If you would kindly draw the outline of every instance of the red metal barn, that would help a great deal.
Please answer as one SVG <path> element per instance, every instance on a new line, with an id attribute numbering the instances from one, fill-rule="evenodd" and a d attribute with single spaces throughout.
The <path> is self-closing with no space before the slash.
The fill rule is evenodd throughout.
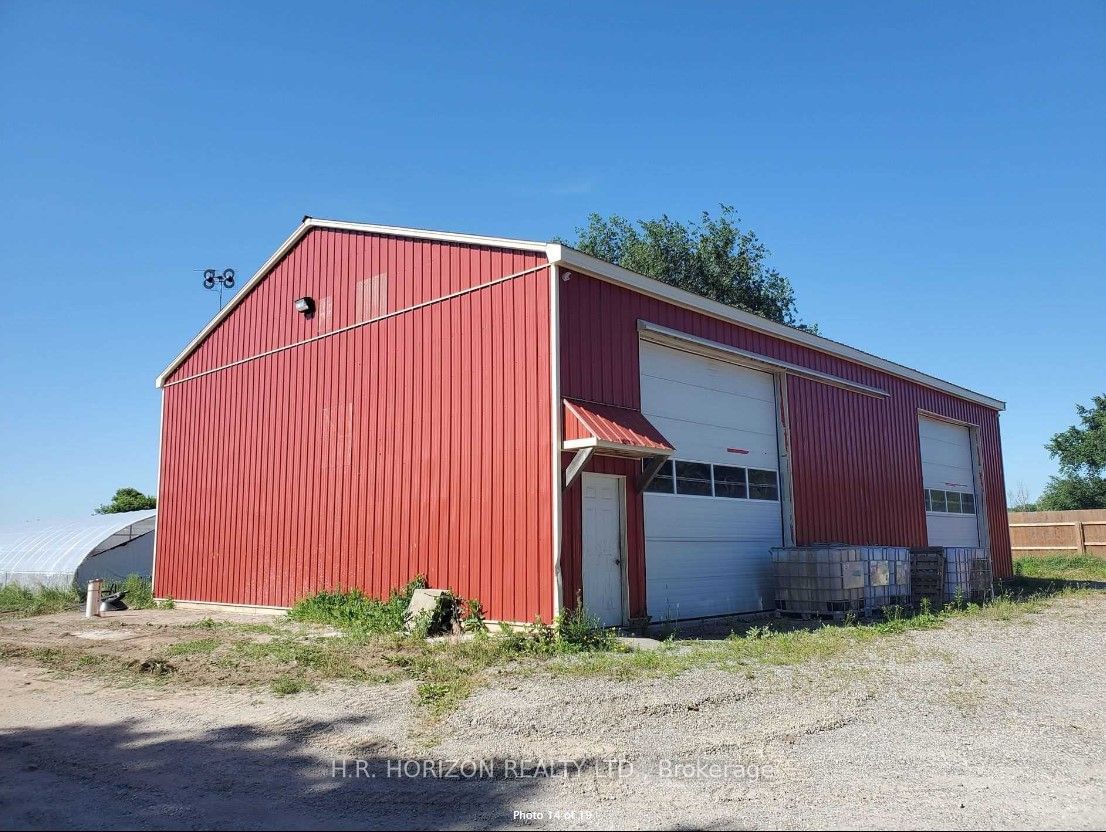
<path id="1" fill-rule="evenodd" d="M 998 415 L 1004 403 L 842 344 L 695 296 L 557 244 L 307 219 L 158 379 L 163 405 L 155 591 L 181 601 L 285 607 L 319 588 L 357 587 L 378 596 L 418 575 L 483 603 L 491 619 L 547 620 L 578 597 L 607 623 L 701 617 L 772 607 L 770 546 L 827 542 L 896 546 L 979 545 L 991 549 L 996 576 L 1011 574 Z"/>

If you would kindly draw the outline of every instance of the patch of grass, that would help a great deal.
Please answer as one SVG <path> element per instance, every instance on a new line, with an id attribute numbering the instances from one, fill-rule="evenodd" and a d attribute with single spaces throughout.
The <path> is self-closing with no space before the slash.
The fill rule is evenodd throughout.
<path id="1" fill-rule="evenodd" d="M 76 589 L 41 586 L 30 588 L 12 583 L 0 586 L 0 612 L 29 616 L 55 613 L 77 608 L 82 600 Z"/>
<path id="2" fill-rule="evenodd" d="M 71 672 L 85 669 L 100 668 L 118 668 L 118 661 L 111 657 L 93 653 L 89 653 L 73 648 L 33 647 L 25 647 L 9 644 L 0 644 L 0 658 L 30 659 L 53 670 Z"/>
<path id="3" fill-rule="evenodd" d="M 234 643 L 234 649 L 239 656 L 253 660 L 260 660 L 324 670 L 335 652 L 322 645 L 309 644 L 290 638 L 281 638 L 266 642 L 242 641 Z"/>
<path id="4" fill-rule="evenodd" d="M 270 689 L 274 694 L 282 696 L 290 695 L 315 690 L 316 686 L 301 678 L 287 676 L 283 676 L 274 680 L 270 685 Z"/>
<path id="5" fill-rule="evenodd" d="M 394 672 L 380 646 L 368 646 L 356 640 L 343 638 L 323 639 L 307 642 L 292 636 L 283 636 L 266 642 L 238 641 L 233 643 L 233 653 L 217 661 L 221 666 L 236 667 L 263 662 L 319 680 L 343 680 L 376 683 L 394 681 L 402 675 Z"/>
<path id="6" fill-rule="evenodd" d="M 575 608 L 558 617 L 552 627 L 537 619 L 521 631 L 501 624 L 499 638 L 480 637 L 456 644 L 420 645 L 406 654 L 393 660 L 418 681 L 416 696 L 418 702 L 432 718 L 437 718 L 455 709 L 478 687 L 487 681 L 486 671 L 493 667 L 529 661 L 541 667 L 546 659 L 558 655 L 590 654 L 599 656 L 618 649 L 615 633 L 602 627 L 598 619 L 588 614 L 579 603 Z"/>
<path id="7" fill-rule="evenodd" d="M 456 691 L 454 685 L 432 682 L 422 682 L 417 687 L 417 697 L 420 704 L 436 710 L 440 709 L 446 705 L 450 699 L 456 696 Z"/>
<path id="8" fill-rule="evenodd" d="M 896 604 L 883 609 L 883 620 L 865 626 L 873 627 L 879 634 L 888 635 L 913 630 L 929 629 L 941 626 L 943 620 L 941 614 L 932 612 L 928 599 L 923 599 L 920 610 L 915 613 L 907 615 L 905 610 Z M 964 611 L 968 608 L 963 603 L 956 603 L 947 608 L 944 612 Z"/>
<path id="9" fill-rule="evenodd" d="M 417 680 L 416 700 L 431 718 L 437 718 L 455 709 L 478 687 L 486 683 L 485 671 L 491 667 L 503 663 L 507 655 L 496 639 L 477 639 L 457 644 L 421 644 L 408 653 L 393 657 L 393 662 L 401 666 L 407 674 Z"/>
<path id="10" fill-rule="evenodd" d="M 1067 581 L 1106 581 L 1106 558 L 1089 555 L 1078 555 L 1057 553 L 1049 555 L 1016 558 L 1014 565 L 1015 576 L 1028 578 Z"/>
<path id="11" fill-rule="evenodd" d="M 204 638 L 174 643 L 167 648 L 166 653 L 171 656 L 178 656 L 202 654 L 211 654 L 219 645 L 219 640 L 212 638 Z"/>
<path id="12" fill-rule="evenodd" d="M 418 707 L 432 721 L 456 708 L 497 673 L 595 676 L 625 679 L 674 675 L 703 667 L 752 677 L 766 668 L 825 662 L 879 644 L 892 645 L 894 650 L 908 650 L 909 643 L 894 640 L 909 631 L 941 627 L 956 619 L 1011 622 L 1044 610 L 1053 596 L 1100 597 L 1098 592 L 1057 588 L 1047 595 L 1008 590 L 987 605 L 968 604 L 914 614 L 890 607 L 882 620 L 864 623 L 826 624 L 779 619 L 749 623 L 722 640 L 669 638 L 657 650 L 629 652 L 620 649 L 613 634 L 581 610 L 567 613 L 551 625 L 538 621 L 517 631 L 505 626 L 499 639 L 480 634 L 473 638 L 427 642 L 399 632 L 375 632 L 360 619 L 339 637 L 317 638 L 292 624 L 236 623 L 208 619 L 179 627 L 183 639 L 142 663 L 121 655 L 101 656 L 84 647 L 36 648 L 0 644 L 0 656 L 19 655 L 58 670 L 100 668 L 113 676 L 159 684 L 220 684 L 269 686 L 278 696 L 301 692 L 329 680 L 369 683 L 413 680 Z"/>
<path id="13" fill-rule="evenodd" d="M 386 601 L 373 598 L 356 589 L 347 591 L 337 590 L 320 592 L 299 600 L 288 613 L 289 618 L 296 621 L 324 624 L 355 632 L 381 634 L 398 632 L 404 629 L 404 615 L 414 590 L 427 587 L 425 577 L 418 576 L 401 589 L 393 590 Z"/>
<path id="14" fill-rule="evenodd" d="M 71 587 L 65 588 L 42 586 L 30 588 L 14 584 L 0 585 L 0 612 L 16 613 L 28 616 L 55 613 L 79 608 L 84 599 L 84 592 Z M 104 596 L 115 592 L 126 591 L 125 602 L 131 609 L 146 609 L 162 606 L 154 602 L 150 580 L 133 573 L 122 581 L 104 583 L 101 590 Z M 163 608 L 173 608 L 171 602 Z"/>
<path id="15" fill-rule="evenodd" d="M 646 676 L 672 676 L 696 668 L 710 668 L 741 673 L 757 666 L 784 666 L 826 661 L 880 640 L 911 631 L 939 628 L 956 619 L 1008 622 L 1042 611 L 1048 605 L 1048 595 L 1011 593 L 998 596 L 992 602 L 948 607 L 937 612 L 924 609 L 910 616 L 900 609 L 890 608 L 882 620 L 861 624 L 822 624 L 811 626 L 783 621 L 749 627 L 722 640 L 667 640 L 657 650 L 627 654 L 611 652 L 584 653 L 556 658 L 545 666 L 557 674 L 580 676 L 606 675 L 624 679 Z M 1067 590 L 1057 595 L 1080 595 L 1081 590 Z"/>
<path id="16" fill-rule="evenodd" d="M 280 639 L 264 644 L 239 644 L 238 651 L 249 656 L 311 669 L 329 678 L 361 678 L 365 671 L 358 657 L 371 653 L 417 682 L 416 699 L 431 717 L 437 717 L 457 707 L 485 680 L 485 671 L 494 666 L 566 653 L 604 652 L 616 648 L 616 637 L 580 606 L 558 617 L 552 626 L 538 619 L 521 631 L 501 625 L 501 639 L 488 639 L 482 607 L 476 599 L 461 600 L 449 595 L 447 604 L 425 621 L 416 622 L 414 638 L 403 638 L 404 616 L 413 592 L 427 584 L 420 576 L 403 588 L 392 592 L 386 601 L 371 598 L 358 591 L 321 592 L 300 601 L 289 613 L 290 620 L 326 624 L 344 630 L 346 638 L 329 640 L 324 644 L 308 644 L 296 639 Z M 454 621 L 477 638 L 457 643 L 428 644 L 417 637 L 452 629 Z"/>
<path id="17" fill-rule="evenodd" d="M 1000 594 L 987 604 L 979 605 L 971 605 L 967 609 L 950 613 L 949 618 L 958 615 L 988 621 L 1010 622 L 1022 618 L 1027 615 L 1039 614 L 1045 610 L 1051 597 L 1075 596 L 1082 594 L 1079 590 L 1068 589 L 1046 595 L 1037 593 L 1027 594 Z"/>
<path id="18" fill-rule="evenodd" d="M 219 621 L 208 617 L 196 622 L 180 625 L 182 628 L 212 631 L 230 631 L 242 633 L 265 634 L 277 634 L 281 632 L 280 628 L 270 624 L 258 623 L 246 623 Z"/>

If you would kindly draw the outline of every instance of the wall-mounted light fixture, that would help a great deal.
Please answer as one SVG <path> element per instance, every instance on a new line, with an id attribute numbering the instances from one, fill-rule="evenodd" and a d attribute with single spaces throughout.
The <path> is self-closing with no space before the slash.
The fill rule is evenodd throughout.
<path id="1" fill-rule="evenodd" d="M 313 298 L 307 296 L 296 299 L 294 302 L 294 309 L 302 314 L 309 315 L 313 313 L 315 309 L 315 303 Z"/>

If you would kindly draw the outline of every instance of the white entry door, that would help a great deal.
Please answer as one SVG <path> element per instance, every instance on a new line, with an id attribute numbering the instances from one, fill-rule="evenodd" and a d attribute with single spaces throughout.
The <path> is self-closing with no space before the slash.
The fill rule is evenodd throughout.
<path id="1" fill-rule="evenodd" d="M 598 617 L 604 626 L 617 626 L 624 624 L 623 591 L 624 558 L 622 537 L 623 479 L 616 476 L 586 473 L 582 477 L 583 505 L 583 604 L 588 613 Z"/>
<path id="2" fill-rule="evenodd" d="M 922 416 L 919 421 L 920 444 L 929 546 L 962 547 L 976 547 L 980 545 L 978 514 L 981 507 L 975 489 L 975 468 L 970 429 L 966 426 Z"/>

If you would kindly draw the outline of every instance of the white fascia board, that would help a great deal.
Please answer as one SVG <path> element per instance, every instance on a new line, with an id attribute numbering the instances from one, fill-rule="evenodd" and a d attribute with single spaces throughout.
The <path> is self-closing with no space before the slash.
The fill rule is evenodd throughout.
<path id="1" fill-rule="evenodd" d="M 392 236 L 542 253 L 547 249 L 547 243 L 430 230 L 328 220 L 305 217 L 301 223 L 216 315 L 155 380 L 155 387 L 162 388 L 168 378 L 203 342 L 210 334 L 256 286 L 289 252 L 309 231 L 315 228 L 378 234 Z"/>
<path id="2" fill-rule="evenodd" d="M 558 243 L 549 243 L 545 249 L 549 262 L 566 270 L 576 270 L 687 309 L 754 330 L 874 369 L 998 411 L 1006 410 L 1004 402 L 838 342 L 791 327 L 703 297 L 609 263 Z"/>
<path id="3" fill-rule="evenodd" d="M 312 218 L 308 217 L 304 222 L 314 227 L 409 238 L 524 251 L 545 254 L 548 246 L 546 242 L 484 236 L 453 232 L 339 221 Z"/>
<path id="4" fill-rule="evenodd" d="M 162 388 L 166 380 L 231 312 L 306 234 L 312 227 L 307 218 L 302 222 L 270 257 L 232 297 L 227 303 L 168 366 L 162 372 L 155 381 L 155 387 Z"/>
<path id="5" fill-rule="evenodd" d="M 655 456 L 669 457 L 674 451 L 670 449 L 665 449 L 647 446 L 603 440 L 594 437 L 564 440 L 561 447 L 565 451 L 574 451 L 583 449 L 592 448 L 602 451 L 617 452 L 624 455 L 634 455 L 650 457 Z"/>

